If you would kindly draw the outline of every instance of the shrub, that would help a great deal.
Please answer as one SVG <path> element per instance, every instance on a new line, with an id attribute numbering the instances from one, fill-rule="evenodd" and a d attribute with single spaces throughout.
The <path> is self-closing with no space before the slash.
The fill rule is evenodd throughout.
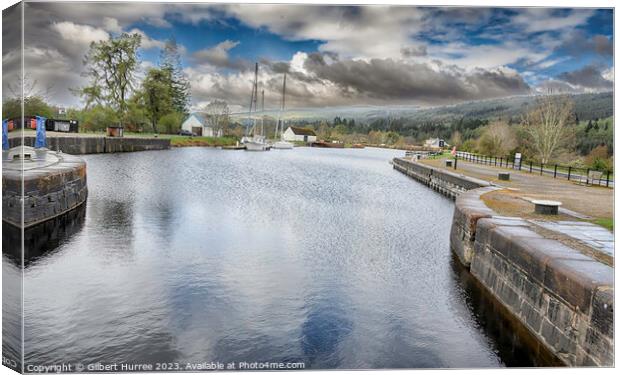
<path id="1" fill-rule="evenodd" d="M 609 171 L 613 171 L 613 159 L 609 155 L 607 146 L 603 145 L 599 145 L 593 149 L 585 159 L 585 164 L 590 168 L 596 170 L 605 172 Z"/>
<path id="2" fill-rule="evenodd" d="M 176 112 L 172 112 L 161 117 L 157 125 L 157 128 L 160 133 L 174 134 L 178 132 L 181 128 L 182 123 L 184 119 L 184 115 L 180 113 Z"/>
<path id="3" fill-rule="evenodd" d="M 119 119 L 116 112 L 111 108 L 106 106 L 98 105 L 84 113 L 84 121 L 81 127 L 86 130 L 93 131 L 105 131 L 106 128 L 111 125 L 115 125 L 119 123 Z"/>

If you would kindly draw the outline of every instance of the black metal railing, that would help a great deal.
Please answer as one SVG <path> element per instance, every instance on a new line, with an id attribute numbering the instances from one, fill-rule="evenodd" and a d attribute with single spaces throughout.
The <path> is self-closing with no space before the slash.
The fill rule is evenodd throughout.
<path id="1" fill-rule="evenodd" d="M 598 172 L 589 168 L 579 168 L 557 164 L 550 164 L 534 163 L 533 161 L 516 159 L 513 157 L 500 157 L 484 155 L 460 151 L 456 151 L 456 158 L 464 161 L 497 167 L 510 169 L 551 176 L 554 178 L 562 178 L 571 181 L 576 181 L 594 185 L 610 187 L 614 187 L 613 175 L 610 171 L 602 172 L 599 178 L 590 172 Z"/>

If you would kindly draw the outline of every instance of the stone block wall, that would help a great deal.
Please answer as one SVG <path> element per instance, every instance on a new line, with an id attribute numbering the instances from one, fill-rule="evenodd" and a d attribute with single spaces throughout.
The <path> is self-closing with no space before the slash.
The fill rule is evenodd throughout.
<path id="1" fill-rule="evenodd" d="M 613 349 L 613 269 L 557 241 L 544 238 L 531 230 L 524 220 L 513 218 L 482 218 L 477 221 L 476 237 L 470 271 L 521 323 L 566 364 L 572 366 L 612 366 L 614 362 Z"/>

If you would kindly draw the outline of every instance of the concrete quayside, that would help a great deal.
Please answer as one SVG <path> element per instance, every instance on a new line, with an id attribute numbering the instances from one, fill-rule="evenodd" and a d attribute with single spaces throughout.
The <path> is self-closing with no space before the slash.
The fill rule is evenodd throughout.
<path id="1" fill-rule="evenodd" d="M 522 218 L 501 216 L 486 206 L 480 196 L 501 189 L 488 182 L 401 158 L 395 158 L 392 163 L 395 169 L 456 200 L 450 238 L 450 247 L 460 261 L 480 283 L 530 335 L 567 366 L 612 366 L 614 362 L 613 350 L 614 346 L 613 333 L 614 278 L 613 257 L 608 246 L 589 246 L 588 251 L 583 251 L 584 246 L 571 246 L 545 234 L 541 226 L 551 229 L 559 228 L 572 238 L 583 242 L 586 237 L 597 244 L 613 242 L 613 236 L 606 230 L 591 223 L 579 221 L 545 222 Z"/>

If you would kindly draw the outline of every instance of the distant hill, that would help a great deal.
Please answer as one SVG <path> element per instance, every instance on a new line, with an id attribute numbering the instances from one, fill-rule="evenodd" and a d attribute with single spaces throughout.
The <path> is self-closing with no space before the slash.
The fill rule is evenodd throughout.
<path id="1" fill-rule="evenodd" d="M 520 118 L 521 115 L 532 109 L 536 101 L 537 96 L 518 96 L 507 98 L 468 102 L 455 105 L 421 109 L 403 117 L 421 122 L 427 121 L 438 122 L 449 121 L 462 118 L 476 119 L 501 119 Z M 580 120 L 587 120 L 601 118 L 605 118 L 613 115 L 613 92 L 607 92 L 605 93 L 579 94 L 571 96 L 575 103 L 575 110 L 577 115 Z"/>
<path id="2" fill-rule="evenodd" d="M 287 110 L 284 117 L 288 120 L 309 122 L 324 120 L 332 121 L 335 117 L 354 119 L 358 122 L 367 124 L 379 119 L 390 118 L 394 119 L 400 118 L 417 123 L 428 122 L 438 123 L 447 122 L 463 118 L 472 119 L 519 119 L 521 115 L 531 109 L 536 100 L 536 96 L 517 96 L 513 97 L 469 102 L 452 105 L 422 108 L 411 106 L 363 106 L 293 109 Z M 571 95 L 575 103 L 576 114 L 580 120 L 586 120 L 609 117 L 613 115 L 613 92 L 578 94 Z M 265 111 L 266 115 L 277 117 L 277 111 Z M 244 113 L 233 117 L 241 119 L 245 117 Z"/>

